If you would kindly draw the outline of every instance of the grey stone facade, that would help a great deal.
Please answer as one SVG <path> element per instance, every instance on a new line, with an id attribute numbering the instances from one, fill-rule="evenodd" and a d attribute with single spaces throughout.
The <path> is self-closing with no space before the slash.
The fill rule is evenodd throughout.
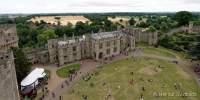
<path id="1" fill-rule="evenodd" d="M 88 51 L 90 47 L 89 44 L 90 44 L 89 39 L 88 41 L 86 37 L 74 37 L 70 38 L 56 39 L 52 39 L 48 41 L 48 45 L 49 57 L 51 63 L 62 65 L 68 63 L 79 60 L 81 60 L 81 59 L 90 57 L 89 51 Z"/>
<path id="2" fill-rule="evenodd" d="M 140 28 L 128 28 L 120 30 L 109 32 L 101 32 L 83 35 L 84 36 L 74 37 L 68 37 L 64 36 L 63 38 L 53 39 L 48 40 L 48 49 L 44 50 L 37 50 L 26 52 L 28 60 L 34 64 L 36 63 L 45 64 L 45 62 L 58 65 L 59 66 L 72 62 L 88 58 L 96 60 L 106 59 L 110 57 L 116 56 L 122 53 L 130 51 L 134 49 L 135 48 L 135 44 L 139 42 L 145 42 L 149 44 L 150 45 L 156 45 L 157 43 L 157 32 L 147 32 L 146 29 Z"/>
<path id="3" fill-rule="evenodd" d="M 121 31 L 105 32 L 101 32 L 93 34 L 88 34 L 81 37 L 75 37 L 67 38 L 65 37 L 61 39 L 52 39 L 48 41 L 48 47 L 50 62 L 55 64 L 62 65 L 75 61 L 87 58 L 90 58 L 96 60 L 105 59 L 114 56 L 118 55 L 123 52 L 126 51 L 133 50 L 135 46 L 135 35 L 128 32 L 120 30 Z"/>
<path id="4" fill-rule="evenodd" d="M 188 32 L 190 33 L 199 32 L 200 32 L 200 21 L 191 21 L 189 24 Z"/>
<path id="5" fill-rule="evenodd" d="M 8 50 L 12 47 L 18 47 L 18 39 L 16 30 L 16 26 L 15 25 L 7 24 L 5 25 L 0 25 L 0 100 L 20 100 L 19 94 L 18 91 L 17 81 L 15 69 L 14 59 L 12 51 Z"/>
<path id="6" fill-rule="evenodd" d="M 134 49 L 135 45 L 135 38 L 130 35 L 126 34 L 125 32 L 119 31 L 116 31 L 112 32 L 105 32 L 93 34 L 91 36 L 91 48 L 92 46 L 91 52 L 92 58 L 96 60 L 103 59 L 118 55 L 125 50 L 127 50 Z"/>
<path id="7" fill-rule="evenodd" d="M 158 33 L 156 32 L 149 32 L 148 29 L 142 28 L 128 28 L 124 30 L 132 34 L 134 34 L 136 41 L 136 43 L 140 42 L 144 42 L 147 43 L 152 46 L 157 44 L 158 38 Z"/>
<path id="8" fill-rule="evenodd" d="M 8 24 L 4 25 L 0 25 L 0 51 L 6 51 L 12 47 L 18 47 L 18 38 L 16 29 L 16 25 L 11 24 Z"/>
<path id="9" fill-rule="evenodd" d="M 26 55 L 26 57 L 30 63 L 35 64 L 47 64 L 49 61 L 49 54 L 47 49 L 25 49 L 23 50 Z"/>
<path id="10" fill-rule="evenodd" d="M 13 53 L 10 51 L 8 52 L 0 52 L 0 81 L 1 79 L 0 84 L 0 100 L 20 100 L 19 94 L 18 92 L 18 88 L 16 75 L 15 68 Z"/>

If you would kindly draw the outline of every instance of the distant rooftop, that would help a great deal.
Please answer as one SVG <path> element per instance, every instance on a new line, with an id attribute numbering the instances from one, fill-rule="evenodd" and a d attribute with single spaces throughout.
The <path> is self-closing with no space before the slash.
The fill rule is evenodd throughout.
<path id="1" fill-rule="evenodd" d="M 110 32 L 103 32 L 92 34 L 92 38 L 94 39 L 98 39 L 97 40 L 99 39 L 108 38 L 114 37 L 120 35 L 122 35 L 122 32 L 120 31 L 114 31 Z"/>
<path id="2" fill-rule="evenodd" d="M 81 41 L 85 40 L 85 36 L 84 35 L 81 37 L 75 38 L 63 40 L 58 41 L 58 45 L 62 46 L 63 45 L 76 43 L 76 41 Z"/>

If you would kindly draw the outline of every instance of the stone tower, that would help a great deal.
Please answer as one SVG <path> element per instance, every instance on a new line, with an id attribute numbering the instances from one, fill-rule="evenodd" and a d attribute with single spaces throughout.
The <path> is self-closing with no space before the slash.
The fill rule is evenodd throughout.
<path id="1" fill-rule="evenodd" d="M 193 32 L 192 28 L 193 30 L 193 22 L 189 22 L 189 28 L 188 32 L 191 33 Z"/>
<path id="2" fill-rule="evenodd" d="M 148 35 L 148 44 L 154 46 L 152 45 L 157 45 L 158 37 L 158 33 L 156 32 L 149 32 Z"/>
<path id="3" fill-rule="evenodd" d="M 12 47 L 18 47 L 18 38 L 16 29 L 16 25 L 12 24 L 6 24 L 4 25 L 0 25 L 0 51 L 6 51 L 10 49 Z"/>
<path id="4" fill-rule="evenodd" d="M 58 54 L 57 50 L 58 44 L 57 45 L 58 41 L 57 39 L 50 39 L 52 40 L 48 40 L 48 47 L 49 57 L 50 63 L 55 64 L 59 64 L 57 63 L 58 61 Z"/>
<path id="5" fill-rule="evenodd" d="M 20 100 L 19 94 L 18 92 L 18 88 L 16 75 L 15 68 L 14 59 L 12 51 L 10 51 L 10 48 L 13 47 L 18 47 L 18 39 L 16 29 L 16 25 L 10 24 L 6 24 L 4 25 L 0 25 L 0 100 Z"/>
<path id="6" fill-rule="evenodd" d="M 0 52 L 0 81 L 1 79 L 0 84 L 0 100 L 20 100 L 18 89 L 16 74 L 15 68 L 14 59 L 12 51 L 9 51 L 5 52 Z"/>

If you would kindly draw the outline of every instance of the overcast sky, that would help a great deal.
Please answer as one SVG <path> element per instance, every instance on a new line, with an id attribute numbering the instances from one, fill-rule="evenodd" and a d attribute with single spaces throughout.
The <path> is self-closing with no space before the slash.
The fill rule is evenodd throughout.
<path id="1" fill-rule="evenodd" d="M 60 13 L 81 12 L 170 12 L 186 10 L 189 11 L 199 11 L 200 13 L 200 0 L 0 0 L 0 13 Z"/>

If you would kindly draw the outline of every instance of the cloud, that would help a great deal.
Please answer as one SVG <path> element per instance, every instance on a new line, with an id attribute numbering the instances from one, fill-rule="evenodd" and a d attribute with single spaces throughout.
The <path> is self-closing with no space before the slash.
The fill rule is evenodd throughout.
<path id="1" fill-rule="evenodd" d="M 187 10 L 192 11 L 200 11 L 200 0 L 0 0 L 0 13 L 55 13 L 76 12 L 154 12 L 173 11 Z"/>
<path id="2" fill-rule="evenodd" d="M 135 7 L 139 6 L 137 3 L 137 1 L 131 0 L 132 1 L 128 0 L 114 0 L 116 1 L 112 0 L 107 0 L 109 1 L 103 0 L 94 0 L 96 1 L 92 0 L 82 0 L 84 1 L 77 2 L 73 2 L 68 4 L 68 6 L 75 7 Z"/>
<path id="3" fill-rule="evenodd" d="M 184 0 L 186 4 L 187 3 L 198 4 L 200 4 L 200 0 Z"/>

